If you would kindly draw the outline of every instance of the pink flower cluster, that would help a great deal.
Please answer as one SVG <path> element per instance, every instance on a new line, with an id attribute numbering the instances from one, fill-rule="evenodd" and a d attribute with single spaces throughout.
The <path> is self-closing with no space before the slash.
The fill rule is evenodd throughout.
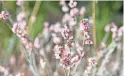
<path id="1" fill-rule="evenodd" d="M 80 54 L 82 55 L 78 55 L 72 58 L 71 51 L 72 46 L 74 45 L 73 33 L 65 24 L 63 29 L 62 27 L 62 30 L 60 31 L 62 36 L 66 41 L 64 48 L 63 46 L 55 45 L 55 51 L 54 49 L 56 59 L 60 59 L 61 64 L 64 68 L 67 67 L 65 68 L 70 68 L 71 67 L 75 64 L 82 58 L 83 58 L 84 54 L 84 52 Z M 78 50 L 81 51 L 81 49 Z"/>
<path id="2" fill-rule="evenodd" d="M 34 45 L 33 45 L 28 37 L 26 29 L 26 24 L 27 26 L 26 19 L 26 13 L 24 12 L 22 12 L 23 8 L 21 8 L 21 12 L 17 15 L 17 22 L 14 23 L 12 29 L 13 33 L 14 33 L 20 38 L 22 43 L 24 44 L 25 48 L 31 50 L 31 52 L 34 48 Z M 17 3 L 17 4 L 20 8 L 23 4 L 23 0 L 18 0 Z"/>
<path id="3" fill-rule="evenodd" d="M 70 0 L 69 5 L 72 9 L 73 8 L 76 7 L 77 3 L 76 1 L 72 0 Z"/>
<path id="4" fill-rule="evenodd" d="M 87 44 L 93 44 L 93 43 L 90 37 L 89 33 L 89 29 L 90 27 L 88 19 L 82 19 L 80 23 L 80 30 L 81 32 L 84 36 L 84 43 Z"/>
<path id="5" fill-rule="evenodd" d="M 15 23 L 13 26 L 12 30 L 21 40 L 23 44 L 24 44 L 27 49 L 33 50 L 34 46 L 33 45 L 30 41 L 27 35 L 27 34 L 26 30 L 25 30 L 20 27 L 21 25 L 21 23 Z"/>
<path id="6" fill-rule="evenodd" d="M 119 28 L 113 23 L 109 24 L 107 24 L 105 28 L 105 32 L 112 32 L 112 38 L 117 40 L 121 38 L 123 36 L 124 30 L 124 26 L 122 26 Z"/>
<path id="7" fill-rule="evenodd" d="M 75 16 L 79 14 L 79 10 L 80 9 L 76 8 L 77 2 L 73 0 L 70 0 L 69 4 L 68 4 L 71 9 L 70 10 L 70 16 L 74 17 Z"/>
<path id="8" fill-rule="evenodd" d="M 68 28 L 65 24 L 64 26 L 61 30 L 60 32 L 62 37 L 63 37 L 66 42 L 65 44 L 64 42 L 64 47 L 57 44 L 55 45 L 54 50 L 55 54 L 54 54 L 56 58 L 56 59 L 60 59 L 60 61 L 61 65 L 65 68 L 69 68 L 73 66 L 75 64 L 82 58 L 83 58 L 84 54 L 83 52 L 81 55 L 78 55 L 74 57 L 72 57 L 71 52 L 71 48 L 72 48 L 74 44 L 73 33 L 69 28 L 69 26 Z M 54 34 L 53 34 L 54 36 L 56 35 Z"/>
<path id="9" fill-rule="evenodd" d="M 68 5 L 66 4 L 66 0 L 60 0 L 60 4 L 62 6 L 62 11 L 66 13 L 70 11 L 70 16 L 74 17 L 76 15 L 80 14 L 80 15 L 84 15 L 86 13 L 86 10 L 85 7 L 81 7 L 80 11 L 78 8 L 76 8 L 77 4 L 76 0 L 70 0 L 69 4 Z M 69 7 L 72 8 L 69 10 Z M 68 6 L 70 6 L 68 7 Z"/>
<path id="10" fill-rule="evenodd" d="M 54 54 L 55 58 L 59 60 L 60 64 L 63 68 L 66 68 L 65 71 L 68 75 L 69 76 L 82 76 L 82 70 L 86 70 L 84 72 L 84 76 L 88 76 L 88 74 L 93 74 L 91 75 L 95 76 L 98 70 L 98 72 L 100 71 L 104 73 L 104 70 L 112 72 L 113 68 L 112 70 L 108 69 L 99 69 L 100 67 L 104 68 L 108 62 L 112 63 L 113 65 L 115 58 L 116 60 L 116 56 L 119 57 L 118 60 L 122 60 L 121 59 L 120 57 L 122 48 L 121 39 L 122 35 L 123 37 L 124 30 L 124 26 L 117 28 L 117 26 L 113 23 L 107 25 L 105 29 L 106 32 L 112 32 L 112 37 L 113 39 L 111 44 L 107 46 L 106 43 L 108 34 L 104 39 L 103 37 L 103 41 L 101 45 L 99 49 L 104 51 L 99 51 L 97 53 L 100 55 L 97 55 L 97 62 L 95 57 L 92 57 L 88 58 L 88 54 L 89 55 L 94 55 L 96 52 L 92 51 L 94 52 L 89 51 L 90 49 L 90 48 L 87 48 L 87 46 L 93 44 L 92 38 L 90 34 L 90 28 L 92 24 L 92 19 L 90 18 L 88 19 L 84 18 L 84 13 L 85 15 L 86 11 L 85 7 L 81 7 L 80 9 L 76 8 L 77 2 L 74 0 L 70 0 L 69 4 L 64 0 L 60 0 L 60 5 L 62 6 L 62 10 L 64 14 L 61 21 L 59 21 L 54 24 L 50 24 L 49 22 L 45 22 L 43 26 L 44 27 L 42 33 L 39 33 L 37 37 L 35 38 L 34 43 L 31 42 L 27 34 L 26 29 L 27 24 L 26 21 L 27 14 L 22 10 L 24 10 L 23 6 L 24 2 L 24 0 L 17 0 L 16 4 L 20 7 L 21 7 L 19 12 L 16 18 L 17 21 L 13 24 L 12 30 L 20 39 L 24 46 L 26 52 L 25 53 L 27 60 L 29 63 L 30 69 L 34 75 L 35 76 L 48 75 L 59 76 L 61 72 L 65 73 L 60 69 L 62 68 L 56 68 L 59 66 L 54 64 L 56 63 L 54 59 L 52 59 L 53 54 L 52 54 L 54 50 Z M 9 71 L 8 68 L 3 68 L 5 67 L 0 66 L 0 72 L 4 73 L 6 75 L 4 76 L 8 76 Z M 11 66 L 17 64 L 15 56 L 11 56 L 9 61 Z M 0 19 L 6 19 L 8 18 L 8 14 L 6 12 L 2 11 L 0 15 Z M 35 16 L 31 16 L 31 20 L 34 22 L 37 18 Z M 21 76 L 26 74 L 22 72 L 20 72 L 15 76 Z M 81 19 L 82 18 L 79 24 L 78 23 L 79 15 Z M 96 67 L 95 65 L 99 63 L 100 61 L 99 68 Z M 88 59 L 88 63 L 87 61 L 85 66 L 85 61 L 82 61 L 86 59 Z M 112 61 L 108 61 L 108 59 L 111 59 L 112 57 Z M 96 49 L 92 49 L 93 47 L 92 48 L 91 46 L 91 50 L 98 50 Z M 78 65 L 82 65 L 81 69 Z M 115 50 L 116 47 L 117 50 L 119 49 L 120 51 Z M 34 51 L 36 52 L 29 52 L 31 51 L 35 50 Z M 86 66 L 87 66 L 86 68 L 82 68 Z M 117 51 L 115 53 L 112 53 L 115 52 L 113 51 Z M 117 54 L 118 55 L 114 55 L 117 53 Z M 30 20 L 29 23 L 30 25 Z M 26 68 L 27 70 L 27 65 Z M 31 75 L 26 75 L 29 76 Z M 105 48 L 104 49 L 100 49 Z"/>
<path id="11" fill-rule="evenodd" d="M 88 58 L 88 66 L 84 73 L 86 75 L 84 76 L 88 76 L 88 75 L 91 71 L 92 67 L 96 65 L 97 64 L 96 59 L 97 58 Z"/>
<path id="12" fill-rule="evenodd" d="M 3 10 L 0 14 L 0 19 L 2 19 L 6 20 L 8 18 L 9 14 L 4 11 Z"/>
<path id="13" fill-rule="evenodd" d="M 84 54 L 83 52 L 81 56 L 79 55 L 76 56 L 72 58 L 70 48 L 66 45 L 68 44 L 65 44 L 65 48 L 61 46 L 56 45 L 54 49 L 55 53 L 55 55 L 56 59 L 60 59 L 61 65 L 62 66 L 65 68 L 69 68 L 73 66 L 75 64 L 82 58 L 83 58 Z"/>
<path id="14" fill-rule="evenodd" d="M 56 58 L 60 58 L 61 63 L 63 67 L 67 67 L 70 66 L 71 55 L 69 51 L 68 51 L 64 48 L 61 46 L 57 47 L 58 51 L 57 49 L 55 53 Z"/>
<path id="15" fill-rule="evenodd" d="M 61 65 L 65 68 L 69 68 L 71 67 L 83 58 L 85 53 L 84 53 L 83 49 L 84 51 L 83 47 L 84 49 L 84 44 L 93 44 L 93 43 L 90 37 L 89 33 L 89 29 L 90 25 L 88 24 L 90 24 L 88 19 L 82 19 L 80 25 L 80 31 L 82 32 L 83 36 L 83 43 L 84 43 L 83 45 L 79 45 L 79 44 L 77 41 L 76 43 L 73 36 L 74 34 L 73 35 L 74 31 L 74 25 L 78 24 L 77 23 L 77 21 L 76 16 L 80 14 L 81 15 L 83 16 L 86 11 L 84 7 L 80 8 L 82 9 L 80 11 L 77 7 L 76 9 L 77 2 L 73 0 L 70 0 L 69 4 L 68 4 L 71 9 L 69 11 L 69 7 L 68 9 L 66 2 L 63 0 L 61 0 L 60 3 L 60 4 L 62 7 L 63 12 L 65 12 L 65 13 L 62 19 L 62 23 L 58 23 L 53 26 L 50 26 L 49 30 L 52 32 L 53 42 L 56 44 L 54 48 L 54 53 L 56 54 L 54 54 L 56 59 L 60 59 L 60 61 Z M 80 55 L 73 56 L 72 53 L 71 49 L 74 47 L 75 43 L 77 44 L 76 47 L 77 50 L 76 50 L 79 54 Z M 61 46 L 62 42 L 62 41 L 60 41 L 60 38 L 58 38 L 62 36 L 62 39 L 61 40 L 63 39 L 64 39 L 64 46 Z M 58 35 L 59 37 L 57 37 Z M 61 44 L 59 43 L 61 42 Z M 61 25 L 63 26 L 60 26 Z M 61 36 L 60 35 L 61 33 Z"/>

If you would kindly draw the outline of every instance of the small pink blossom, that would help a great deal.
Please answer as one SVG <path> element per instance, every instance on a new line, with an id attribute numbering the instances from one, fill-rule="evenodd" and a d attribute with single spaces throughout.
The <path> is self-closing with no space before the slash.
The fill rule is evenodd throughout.
<path id="1" fill-rule="evenodd" d="M 71 63 L 70 62 L 70 57 L 69 53 L 66 57 L 65 55 L 61 60 L 60 58 L 61 65 L 65 68 L 66 68 L 70 67 Z"/>
<path id="2" fill-rule="evenodd" d="M 0 14 L 0 19 L 2 19 L 6 20 L 8 18 L 9 14 L 4 11 L 3 10 Z"/>
<path id="3" fill-rule="evenodd" d="M 60 44 L 61 41 L 59 37 L 55 37 L 54 36 L 53 41 L 55 44 Z"/>
<path id="4" fill-rule="evenodd" d="M 60 56 L 60 52 L 61 54 L 60 48 L 63 48 L 61 46 L 55 45 L 54 50 L 54 54 L 56 59 L 60 59 L 61 57 Z"/>
<path id="5" fill-rule="evenodd" d="M 69 8 L 65 5 L 63 6 L 62 7 L 62 11 L 64 12 L 68 12 L 69 10 Z"/>
<path id="6" fill-rule="evenodd" d="M 107 32 L 111 31 L 112 32 L 116 32 L 117 30 L 117 26 L 113 23 L 109 24 L 108 23 L 105 27 L 105 31 Z"/>
<path id="7" fill-rule="evenodd" d="M 17 21 L 21 21 L 26 19 L 26 14 L 23 12 L 22 12 L 18 14 L 17 17 Z"/>
<path id="8" fill-rule="evenodd" d="M 78 53 L 81 54 L 82 50 L 83 52 L 84 47 L 78 44 L 76 44 L 76 48 Z"/>
<path id="9" fill-rule="evenodd" d="M 14 23 L 13 28 L 12 26 L 12 31 L 20 38 L 22 43 L 24 44 L 26 49 L 28 49 L 32 51 L 34 49 L 34 45 L 30 42 L 30 40 L 27 35 L 27 33 L 25 29 L 22 29 L 20 25 L 22 24 L 20 23 Z"/>
<path id="10" fill-rule="evenodd" d="M 72 0 L 70 0 L 69 4 L 68 5 L 72 8 L 76 7 L 77 3 L 76 1 Z"/>
<path id="11" fill-rule="evenodd" d="M 105 32 L 109 32 L 110 30 L 110 24 L 107 24 L 105 27 Z"/>
<path id="12" fill-rule="evenodd" d="M 69 21 L 69 25 L 72 26 L 73 26 L 77 24 L 77 21 L 73 18 L 72 17 Z"/>
<path id="13" fill-rule="evenodd" d="M 62 22 L 65 23 L 69 21 L 70 21 L 71 17 L 68 13 L 65 13 L 63 17 Z"/>
<path id="14" fill-rule="evenodd" d="M 74 40 L 72 39 L 68 39 L 67 42 L 68 47 L 72 47 L 74 44 Z"/>
<path id="15" fill-rule="evenodd" d="M 54 25 L 51 25 L 49 28 L 50 31 L 53 32 L 55 28 Z"/>
<path id="16" fill-rule="evenodd" d="M 71 53 L 61 46 L 57 46 L 59 45 L 55 46 L 55 52 L 54 50 L 56 59 L 60 59 L 61 64 L 59 64 L 65 68 L 70 67 L 71 63 L 70 64 L 71 60 Z"/>
<path id="17" fill-rule="evenodd" d="M 54 24 L 54 29 L 55 27 L 54 32 L 56 32 L 56 33 L 61 31 L 61 27 L 60 29 L 61 25 L 60 22 L 56 22 L 58 23 Z"/>
<path id="18" fill-rule="evenodd" d="M 26 27 L 26 22 L 25 21 L 21 21 L 23 22 L 14 23 L 12 29 L 13 32 L 16 33 L 14 32 L 22 33 L 22 29 L 23 31 L 23 33 Z"/>
<path id="19" fill-rule="evenodd" d="M 23 30 L 26 29 L 26 25 L 27 25 L 26 21 L 22 21 L 18 22 L 19 27 Z"/>
<path id="20" fill-rule="evenodd" d="M 49 22 L 45 22 L 44 24 L 44 28 L 48 28 L 49 24 Z"/>
<path id="21" fill-rule="evenodd" d="M 28 44 L 29 48 L 27 48 L 31 51 L 33 51 L 35 47 L 34 46 L 31 42 L 28 42 Z"/>
<path id="22" fill-rule="evenodd" d="M 85 71 L 84 73 L 85 75 L 86 76 L 90 73 L 93 66 L 97 64 L 96 59 L 95 57 L 90 57 L 92 58 L 88 58 L 88 66 Z"/>
<path id="23" fill-rule="evenodd" d="M 80 22 L 80 30 L 85 32 L 88 31 L 89 25 L 88 19 L 82 19 Z"/>
<path id="24" fill-rule="evenodd" d="M 23 44 L 27 44 L 28 43 L 27 38 L 26 40 L 23 36 L 21 39 L 21 40 Z"/>
<path id="25" fill-rule="evenodd" d="M 73 65 L 78 62 L 81 58 L 81 57 L 77 55 L 78 56 L 73 57 L 71 60 L 71 65 Z"/>
<path id="26" fill-rule="evenodd" d="M 93 41 L 89 39 L 86 39 L 85 42 L 85 44 L 93 44 Z"/>
<path id="27" fill-rule="evenodd" d="M 38 37 L 36 37 L 34 43 L 34 45 L 36 48 L 40 48 L 40 41 Z"/>
<path id="28" fill-rule="evenodd" d="M 85 7 L 81 7 L 80 11 L 80 15 L 83 15 L 83 17 L 86 12 L 86 8 Z"/>
<path id="29" fill-rule="evenodd" d="M 73 16 L 77 15 L 79 12 L 78 8 L 74 8 L 70 10 L 70 15 Z"/>
<path id="30" fill-rule="evenodd" d="M 112 32 L 116 32 L 117 30 L 117 26 L 113 23 L 111 23 L 111 30 Z"/>
<path id="31" fill-rule="evenodd" d="M 97 64 L 96 59 L 95 57 L 90 57 L 92 58 L 88 58 L 89 65 L 96 65 Z"/>
<path id="32" fill-rule="evenodd" d="M 12 29 L 13 32 L 15 33 L 18 26 L 18 24 L 16 23 L 14 23 Z"/>
<path id="33" fill-rule="evenodd" d="M 61 31 L 61 33 L 64 39 L 66 39 L 72 36 L 72 31 L 71 30 L 67 28 L 63 28 Z"/>
<path id="34" fill-rule="evenodd" d="M 22 6 L 24 2 L 24 0 L 17 0 L 16 4 L 19 6 Z"/>

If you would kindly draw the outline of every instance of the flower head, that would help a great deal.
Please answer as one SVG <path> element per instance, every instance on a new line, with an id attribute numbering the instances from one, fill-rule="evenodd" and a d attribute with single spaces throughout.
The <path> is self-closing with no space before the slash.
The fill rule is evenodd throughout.
<path id="1" fill-rule="evenodd" d="M 22 6 L 24 2 L 24 0 L 17 0 L 16 4 L 19 6 Z"/>
<path id="2" fill-rule="evenodd" d="M 3 10 L 0 14 L 0 19 L 2 19 L 6 20 L 8 18 L 9 14 L 4 11 Z"/>
<path id="3" fill-rule="evenodd" d="M 80 15 L 84 15 L 86 12 L 86 11 L 85 7 L 81 7 L 80 11 Z"/>
<path id="4" fill-rule="evenodd" d="M 77 3 L 76 1 L 72 0 L 70 0 L 69 4 L 67 4 L 71 7 L 69 8 L 73 8 L 76 7 Z"/>
<path id="5" fill-rule="evenodd" d="M 78 8 L 74 8 L 70 10 L 70 15 L 73 16 L 77 15 L 79 12 Z"/>
<path id="6" fill-rule="evenodd" d="M 22 12 L 18 14 L 17 17 L 17 21 L 22 21 L 26 19 L 26 14 L 23 12 Z"/>
<path id="7" fill-rule="evenodd" d="M 36 37 L 34 42 L 34 46 L 37 48 L 41 47 L 40 46 L 40 41 L 38 37 Z"/>

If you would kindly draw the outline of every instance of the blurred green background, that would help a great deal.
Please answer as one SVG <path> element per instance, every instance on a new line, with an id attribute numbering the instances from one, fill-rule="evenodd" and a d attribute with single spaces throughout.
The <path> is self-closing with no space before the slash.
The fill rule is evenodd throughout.
<path id="1" fill-rule="evenodd" d="M 121 1 L 100 1 L 96 2 L 96 31 L 97 45 L 101 44 L 100 43 L 100 42 L 104 36 L 105 35 L 104 28 L 105 25 L 111 23 L 111 22 L 115 22 L 116 25 L 120 27 L 121 26 L 123 25 L 123 2 Z M 35 40 L 34 39 L 38 34 L 38 33 L 42 31 L 42 25 L 44 21 L 49 21 L 50 23 L 54 23 L 60 20 L 61 20 L 63 13 L 61 10 L 61 6 L 59 5 L 59 1 L 42 1 L 40 7 L 40 8 L 37 15 L 36 21 L 33 26 L 32 29 L 31 36 L 31 40 Z M 19 45 L 20 43 L 18 37 L 15 36 L 12 32 L 8 26 L 10 26 L 10 23 L 6 21 L 0 20 L 0 60 L 7 59 L 10 55 L 14 54 L 18 55 L 20 51 L 19 50 L 20 46 Z M 16 4 L 16 1 L 5 1 L 5 7 L 2 7 L 1 1 L 0 4 L 0 11 L 4 10 L 4 8 L 8 9 L 8 10 L 10 13 L 13 20 L 16 20 L 16 17 L 18 8 Z M 91 17 L 92 15 L 92 1 L 78 1 L 78 3 L 77 7 L 79 8 L 85 5 L 87 12 L 85 17 Z M 26 1 L 25 6 L 25 10 L 31 13 L 35 3 L 35 1 Z M 109 41 L 110 42 L 111 40 L 111 36 Z M 30 18 L 30 13 L 29 16 Z"/>

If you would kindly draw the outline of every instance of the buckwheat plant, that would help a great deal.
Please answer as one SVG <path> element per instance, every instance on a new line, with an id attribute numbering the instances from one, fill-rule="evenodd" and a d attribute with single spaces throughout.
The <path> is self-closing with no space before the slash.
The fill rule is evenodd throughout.
<path id="1" fill-rule="evenodd" d="M 4 1 L 2 1 L 3 11 L 1 11 L 0 16 L 0 20 L 7 21 L 8 19 L 12 26 L 9 26 L 12 31 L 20 40 L 22 44 L 21 44 L 23 48 L 26 59 L 26 63 L 24 63 L 30 72 L 30 74 L 25 73 L 24 71 L 16 70 L 16 72 L 10 72 L 9 67 L 7 67 L 0 65 L 0 76 L 52 76 L 123 76 L 123 72 L 122 68 L 123 62 L 122 57 L 123 59 L 122 53 L 123 47 L 122 43 L 122 39 L 124 31 L 124 27 L 122 25 L 119 29 L 114 22 L 105 26 L 105 31 L 106 33 L 99 47 L 97 48 L 96 48 L 92 45 L 94 45 L 92 30 L 93 26 L 93 19 L 91 18 L 84 18 L 84 16 L 86 12 L 86 8 L 82 6 L 80 9 L 76 7 L 78 2 L 74 0 L 70 0 L 69 3 L 66 3 L 66 0 L 60 0 L 60 5 L 63 12 L 63 16 L 61 20 L 51 25 L 48 21 L 44 22 L 42 32 L 40 32 L 33 42 L 32 40 L 31 42 L 29 33 L 30 31 L 29 26 L 32 26 L 36 19 L 36 13 L 38 9 L 35 7 L 39 8 L 40 4 L 40 1 L 36 1 L 33 11 L 30 18 L 28 18 L 28 15 L 24 8 L 25 2 L 26 1 L 21 0 L 17 0 L 16 4 L 17 4 L 19 11 L 16 17 L 16 21 L 14 21 L 11 17 L 11 15 L 4 5 Z M 112 40 L 109 45 L 108 43 L 107 45 L 107 39 L 111 36 Z M 14 56 L 11 60 L 11 64 L 12 62 L 14 64 L 15 61 Z M 112 36 L 109 34 L 112 33 Z"/>

